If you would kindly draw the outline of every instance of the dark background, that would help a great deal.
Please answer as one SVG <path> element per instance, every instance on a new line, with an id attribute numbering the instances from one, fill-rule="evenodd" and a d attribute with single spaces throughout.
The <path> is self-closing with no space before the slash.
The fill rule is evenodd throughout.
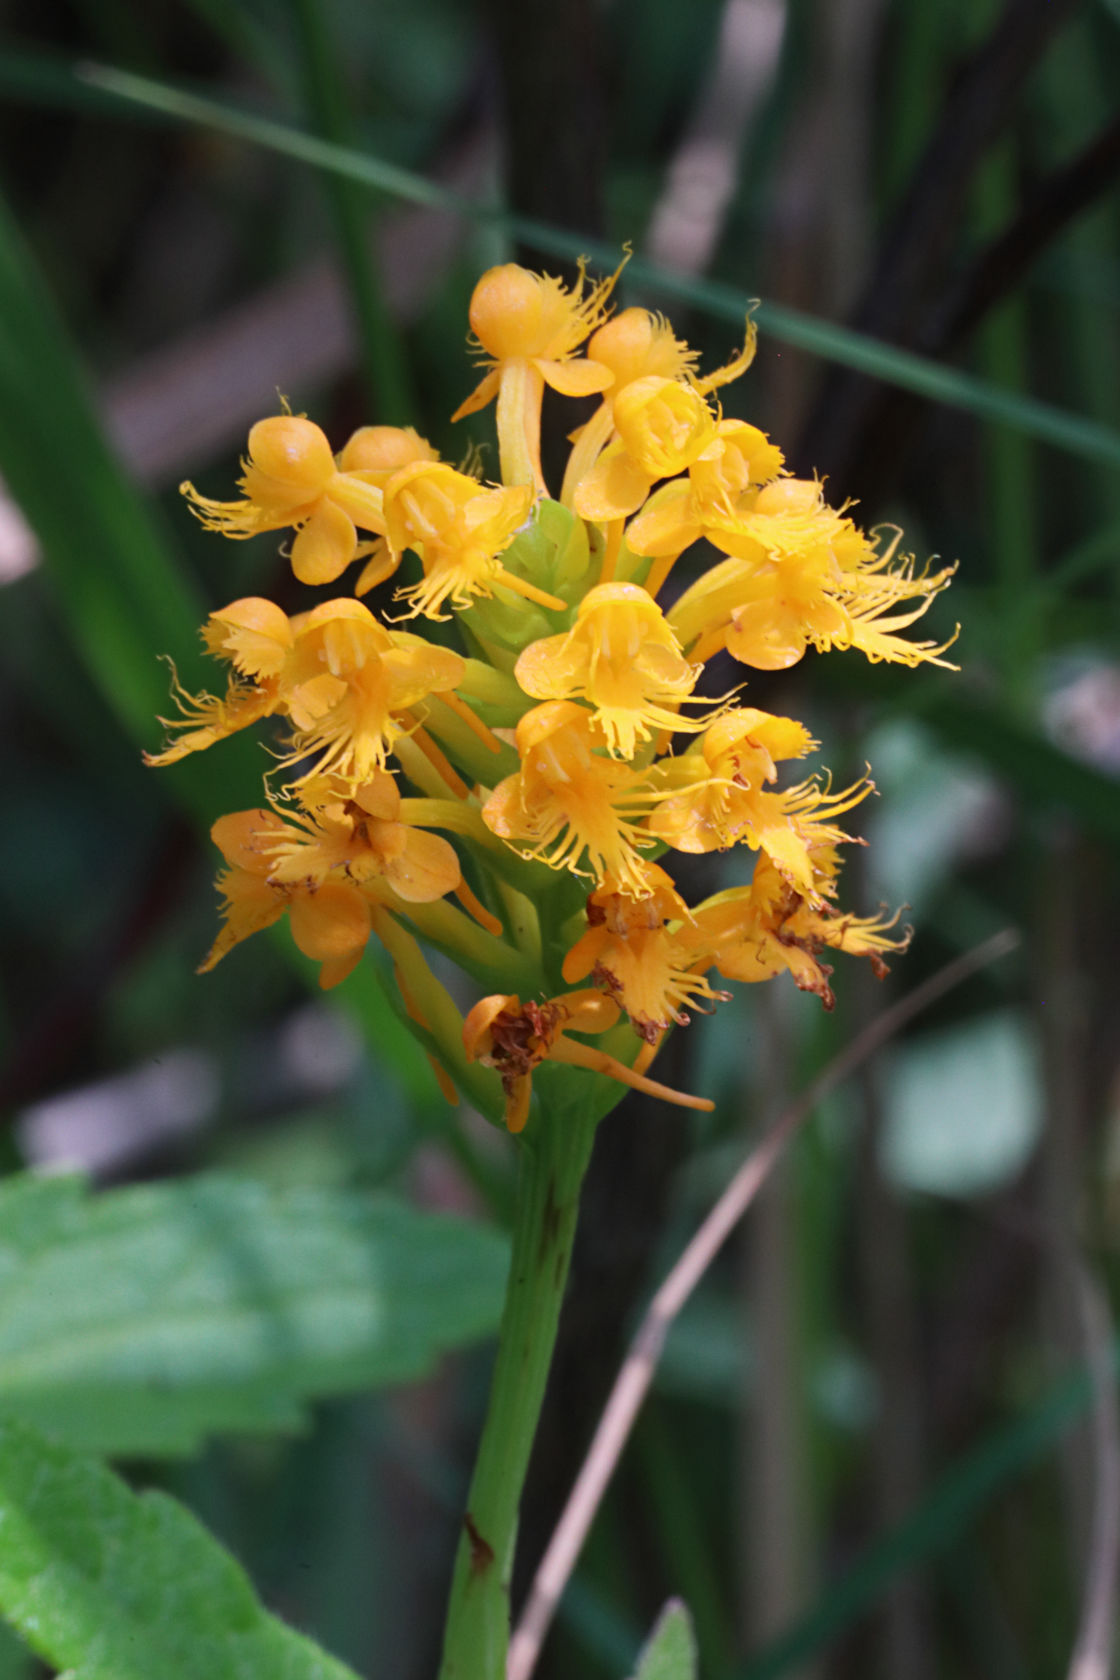
<path id="1" fill-rule="evenodd" d="M 0 22 L 0 465 L 11 494 L 0 508 L 0 1069 L 7 1164 L 81 1162 L 104 1182 L 224 1165 L 277 1182 L 397 1184 L 425 1203 L 504 1213 L 510 1152 L 482 1126 L 443 1109 L 425 1065 L 361 975 L 327 1001 L 266 937 L 196 979 L 215 924 L 208 818 L 257 799 L 252 751 L 158 774 L 140 766 L 168 687 L 161 651 L 197 676 L 192 626 L 233 595 L 291 588 L 274 537 L 236 546 L 200 533 L 174 490 L 182 476 L 227 494 L 248 426 L 286 395 L 341 443 L 364 420 L 412 421 L 454 460 L 466 446 L 447 418 L 474 382 L 463 342 L 473 279 L 516 247 L 502 220 L 409 205 L 247 141 L 221 114 L 244 110 L 333 140 L 504 209 L 615 249 L 624 240 L 676 282 L 623 281 L 623 300 L 663 308 L 712 366 L 740 342 L 746 298 L 805 312 L 820 328 L 764 311 L 757 364 L 725 397 L 867 522 L 898 521 L 908 550 L 961 563 L 930 633 L 962 625 L 959 675 L 810 657 L 780 684 L 752 674 L 747 699 L 805 717 L 840 779 L 870 761 L 882 797 L 856 815 L 871 845 L 848 863 L 844 900 L 862 911 L 907 902 L 917 936 L 883 986 L 840 961 L 835 1016 L 784 983 L 738 998 L 669 1046 L 662 1076 L 720 1099 L 703 1124 L 630 1101 L 605 1125 L 593 1168 L 561 1347 L 523 1523 L 523 1564 L 532 1566 L 580 1458 L 636 1309 L 767 1117 L 879 1007 L 1003 926 L 1022 931 L 1020 950 L 943 1001 L 816 1118 L 679 1325 L 540 1672 L 618 1680 L 663 1598 L 680 1591 L 695 1612 L 706 1678 L 1032 1680 L 1065 1672 L 1080 1616 L 1104 1448 L 1056 1386 L 1087 1357 L 1078 1291 L 1116 1291 L 1120 1032 L 1114 977 L 1120 832 L 1120 207 L 1120 13 L 1114 1 L 973 0 L 491 0 L 6 1 Z M 432 1672 L 455 1523 L 486 1387 L 483 1354 L 400 1396 L 322 1406 L 307 1439 L 221 1443 L 191 1465 L 134 1468 L 184 1496 L 238 1552 L 269 1601 L 364 1672 L 420 1680 Z M 216 102 L 210 121 L 177 121 L 87 71 L 98 63 Z M 893 345 L 970 376 L 945 403 L 920 398 Z M 847 325 L 885 344 L 879 381 L 852 370 Z M 693 284 L 722 281 L 722 311 Z"/>

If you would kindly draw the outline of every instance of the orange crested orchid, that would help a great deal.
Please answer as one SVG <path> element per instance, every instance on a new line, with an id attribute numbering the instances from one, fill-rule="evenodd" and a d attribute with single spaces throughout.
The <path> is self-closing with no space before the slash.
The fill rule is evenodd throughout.
<path id="1" fill-rule="evenodd" d="M 404 467 L 439 460 L 438 452 L 411 427 L 363 426 L 352 435 L 339 456 L 339 468 L 344 472 L 360 474 L 363 480 L 382 492 L 389 479 Z M 368 546 L 369 557 L 355 584 L 354 593 L 360 598 L 391 575 L 399 562 L 382 536 Z"/>
<path id="2" fill-rule="evenodd" d="M 372 929 L 371 905 L 358 886 L 345 880 L 283 882 L 273 879 L 274 847 L 282 843 L 288 826 L 275 812 L 261 809 L 234 813 L 218 819 L 210 833 L 230 866 L 217 880 L 223 899 L 224 928 L 198 971 L 209 972 L 235 945 L 279 920 L 287 912 L 293 940 L 303 954 L 321 964 L 319 985 L 325 990 L 340 984 L 360 961 Z"/>
<path id="3" fill-rule="evenodd" d="M 452 416 L 453 421 L 480 410 L 497 397 L 497 425 L 503 481 L 508 485 L 530 485 L 537 494 L 547 494 L 540 462 L 540 416 L 545 384 L 567 397 L 588 396 L 606 389 L 613 376 L 603 364 L 574 356 L 576 350 L 608 314 L 608 301 L 619 273 L 587 286 L 585 267 L 581 261 L 576 285 L 569 289 L 556 277 L 534 274 L 512 262 L 489 269 L 477 283 L 471 299 L 469 317 L 475 343 L 485 354 L 486 376 Z"/>
<path id="4" fill-rule="evenodd" d="M 537 700 L 584 699 L 592 706 L 612 756 L 632 760 L 639 744 L 661 730 L 697 731 L 705 727 L 705 720 L 682 718 L 676 708 L 690 697 L 701 668 L 682 658 L 678 641 L 646 589 L 625 583 L 605 583 L 592 588 L 580 603 L 571 630 L 530 644 L 516 661 L 515 676 L 522 689 Z"/>
<path id="5" fill-rule="evenodd" d="M 163 752 L 148 759 L 151 764 L 168 764 L 270 714 L 285 715 L 294 726 L 282 764 L 314 759 L 304 776 L 333 773 L 356 786 L 383 767 L 394 740 L 413 726 L 399 715 L 433 694 L 450 693 L 463 679 L 466 667 L 462 656 L 409 634 L 386 630 L 360 601 L 344 598 L 325 603 L 293 619 L 268 600 L 247 597 L 211 615 L 203 635 L 209 650 L 231 662 L 235 671 L 226 698 L 178 696 L 182 719 L 168 721 L 179 737 Z"/>
<path id="6" fill-rule="evenodd" d="M 828 948 L 869 958 L 879 978 L 887 972 L 883 952 L 903 952 L 909 944 L 911 929 L 891 937 L 899 918 L 859 917 L 838 913 L 826 900 L 832 895 L 831 868 L 817 871 L 815 904 L 798 892 L 769 859 L 761 857 L 750 885 L 720 893 L 701 904 L 693 913 L 697 939 L 707 947 L 709 959 L 724 978 L 742 982 L 765 981 L 783 972 L 791 973 L 799 989 L 816 993 L 829 1010 L 835 1002 L 829 982 L 830 968 L 818 960 L 821 949 Z"/>
<path id="7" fill-rule="evenodd" d="M 511 1133 L 522 1131 L 528 1118 L 534 1070 L 545 1060 L 563 1063 L 606 1075 L 624 1085 L 679 1106 L 710 1112 L 714 1105 L 708 1100 L 678 1092 L 638 1073 L 604 1051 L 567 1036 L 571 1032 L 595 1036 L 615 1025 L 619 1017 L 618 1005 L 596 990 L 574 992 L 541 1002 L 522 1003 L 515 994 L 496 994 L 479 1000 L 463 1022 L 463 1042 L 467 1057 L 499 1072 L 506 1101 L 505 1124 Z"/>
<path id="8" fill-rule="evenodd" d="M 614 442 L 609 444 L 573 492 L 574 511 L 588 519 L 605 523 L 626 517 L 642 505 L 655 482 L 684 472 L 715 439 L 717 419 L 706 399 L 692 384 L 652 375 L 629 383 L 613 401 Z"/>
<path id="9" fill-rule="evenodd" d="M 598 1072 L 677 1102 L 706 1107 L 643 1078 L 667 1030 L 724 999 L 719 980 L 757 981 L 785 972 L 830 1005 L 828 951 L 866 955 L 876 969 L 907 941 L 892 919 L 843 915 L 836 888 L 844 816 L 874 789 L 869 774 L 835 791 L 826 775 L 779 785 L 817 745 L 800 721 L 712 694 L 703 667 L 725 651 L 746 667 L 778 673 L 815 651 L 855 649 L 871 661 L 946 664 L 947 643 L 906 638 L 952 575 L 902 554 L 898 533 L 866 534 L 817 480 L 790 476 L 778 446 L 746 419 L 723 419 L 717 393 L 752 363 L 757 336 L 749 320 L 742 350 L 710 374 L 665 318 L 638 307 L 611 313 L 618 274 L 589 282 L 583 262 L 573 285 L 505 262 L 482 275 L 470 300 L 471 341 L 483 360 L 479 383 L 454 418 L 495 405 L 502 482 L 482 482 L 479 447 L 456 469 L 410 426 L 361 425 L 336 456 L 313 421 L 284 412 L 252 427 L 237 501 L 211 501 L 184 487 L 201 522 L 234 538 L 290 529 L 296 578 L 319 585 L 364 560 L 353 595 L 292 615 L 260 596 L 237 600 L 209 615 L 202 639 L 229 676 L 223 694 L 188 694 L 174 675 L 169 744 L 147 762 L 168 765 L 270 717 L 280 721 L 261 808 L 222 818 L 213 834 L 224 855 L 225 924 L 205 968 L 254 931 L 288 916 L 298 948 L 322 964 L 322 985 L 335 985 L 358 961 L 372 931 L 391 956 L 400 1000 L 452 1100 L 455 1086 L 487 1109 L 497 1083 L 473 1062 L 500 1072 L 510 1131 L 526 1125 L 534 1068 L 547 1061 Z M 539 451 L 545 385 L 560 397 L 596 399 L 575 431 L 558 502 L 548 498 Z M 673 879 L 673 855 L 753 852 L 753 878 L 690 909 Z M 484 996 L 464 1022 L 418 940 L 456 961 Z M 718 551 L 664 611 L 657 599 L 672 566 L 695 543 Z M 388 627 L 357 598 L 392 578 L 403 617 Z M 618 1043 L 641 1043 L 633 1069 L 605 1054 L 597 1038 L 620 1022 Z"/>
<path id="10" fill-rule="evenodd" d="M 621 390 L 639 380 L 653 376 L 689 384 L 703 396 L 738 377 L 753 361 L 757 334 L 749 325 L 743 350 L 723 367 L 700 379 L 695 372 L 698 354 L 675 335 L 667 319 L 642 308 L 628 308 L 598 328 L 587 344 L 588 359 L 606 366 L 613 376 L 613 383 L 604 391 L 599 409 L 576 435 L 565 476 L 560 500 L 573 507 L 576 487 L 588 473 L 614 432 L 614 404 Z"/>
<path id="11" fill-rule="evenodd" d="M 296 534 L 291 547 L 291 565 L 298 580 L 311 586 L 333 582 L 360 553 L 367 553 L 370 545 L 359 543 L 358 528 L 381 535 L 383 529 L 381 491 L 359 472 L 338 468 L 323 430 L 304 417 L 285 414 L 258 421 L 250 431 L 242 478 L 238 482 L 245 495 L 241 501 L 225 502 L 201 496 L 188 481 L 181 487 L 204 526 L 240 540 L 264 532 L 294 527 Z"/>
<path id="12" fill-rule="evenodd" d="M 759 489 L 778 476 L 784 461 L 780 450 L 757 428 L 742 420 L 719 420 L 714 441 L 689 466 L 687 479 L 678 479 L 658 489 L 627 527 L 626 538 L 632 554 L 675 560 L 691 544 L 708 535 L 718 546 L 720 535 L 753 511 Z"/>
<path id="13" fill-rule="evenodd" d="M 728 712 L 709 726 L 699 746 L 669 766 L 665 777 L 671 789 L 674 780 L 687 782 L 684 788 L 661 801 L 647 823 L 651 832 L 681 852 L 704 853 L 742 843 L 766 853 L 786 877 L 811 897 L 815 891 L 810 846 L 836 843 L 849 837 L 834 826 L 836 818 L 860 802 L 873 788 L 866 778 L 835 796 L 811 778 L 779 793 L 767 790 L 777 778 L 777 762 L 802 757 L 817 746 L 803 726 L 794 720 L 747 708 Z"/>
<path id="14" fill-rule="evenodd" d="M 816 482 L 784 478 L 759 490 L 752 509 L 705 525 L 705 536 L 730 555 L 683 593 L 667 617 L 694 658 L 707 660 L 723 647 L 743 663 L 765 670 L 786 669 L 799 661 L 810 644 L 818 650 L 856 648 L 873 661 L 945 664 L 941 657 L 950 644 L 911 643 L 898 634 L 919 619 L 950 580 L 953 568 L 919 572 L 910 558 L 894 569 L 898 535 L 880 551 L 849 519 L 825 505 L 820 484 Z M 920 605 L 902 612 L 893 610 L 906 601 L 918 599 Z"/>
<path id="15" fill-rule="evenodd" d="M 562 971 L 564 980 L 571 985 L 590 976 L 627 1014 L 635 1031 L 650 1044 L 673 1024 L 688 1024 L 686 1009 L 727 1000 L 728 994 L 714 991 L 704 977 L 695 970 L 699 955 L 690 912 L 667 873 L 656 864 L 647 863 L 644 870 L 646 890 L 639 898 L 620 890 L 617 883 L 609 880 L 591 894 L 587 904 L 588 929 L 566 955 Z"/>
<path id="16" fill-rule="evenodd" d="M 457 889 L 461 881 L 459 861 L 453 846 L 442 837 L 402 820 L 402 799 L 396 779 L 386 771 L 375 771 L 368 781 L 353 789 L 334 777 L 316 777 L 299 787 L 302 812 L 283 817 L 283 830 L 271 831 L 260 848 L 272 858 L 269 879 L 275 883 L 309 883 L 316 886 L 338 875 L 362 887 L 381 881 L 404 903 L 430 903 Z"/>
<path id="17" fill-rule="evenodd" d="M 583 873 L 585 863 L 600 881 L 611 876 L 639 896 L 643 891 L 642 861 L 637 848 L 655 844 L 636 824 L 651 806 L 647 780 L 643 773 L 601 754 L 606 736 L 591 713 L 572 701 L 553 701 L 534 708 L 517 724 L 516 741 L 522 769 L 500 783 L 483 806 L 482 817 L 491 832 L 553 868 Z"/>
<path id="18" fill-rule="evenodd" d="M 378 426 L 362 426 L 354 432 L 339 455 L 339 469 L 345 473 L 360 472 L 365 481 L 382 489 L 394 473 L 407 466 L 423 462 L 438 462 L 439 454 L 413 427 Z"/>
<path id="19" fill-rule="evenodd" d="M 422 581 L 397 593 L 410 603 L 410 614 L 439 618 L 448 601 L 457 608 L 468 608 L 478 596 L 490 596 L 498 586 L 553 610 L 564 611 L 566 603 L 506 569 L 500 559 L 530 516 L 534 493 L 528 485 L 486 489 L 468 475 L 441 463 L 417 462 L 390 477 L 384 491 L 386 538 L 394 567 L 406 547 L 418 552 L 425 572 Z"/>

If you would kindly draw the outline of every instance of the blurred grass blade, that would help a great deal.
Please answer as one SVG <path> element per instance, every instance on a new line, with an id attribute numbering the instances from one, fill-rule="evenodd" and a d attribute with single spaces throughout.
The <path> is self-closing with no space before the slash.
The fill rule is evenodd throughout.
<path id="1" fill-rule="evenodd" d="M 904 1522 L 870 1547 L 853 1569 L 823 1595 L 801 1620 L 736 1671 L 734 1680 L 773 1680 L 801 1669 L 814 1655 L 875 1604 L 900 1574 L 948 1547 L 998 1490 L 1034 1463 L 1089 1405 L 1094 1395 L 1088 1375 L 1080 1373 L 1055 1386 L 1024 1418 L 990 1437 L 950 1469 Z M 1120 1361 L 1120 1350 L 1113 1348 L 1114 1368 Z"/>
<path id="2" fill-rule="evenodd" d="M 81 69 L 81 81 L 173 119 L 213 128 L 414 203 L 435 206 L 492 222 L 525 242 L 570 260 L 582 254 L 611 267 L 618 259 L 612 246 L 473 202 L 410 171 L 269 119 L 124 71 L 94 64 Z M 1120 431 L 992 384 L 852 330 L 788 308 L 763 302 L 754 309 L 758 325 L 777 339 L 936 401 L 1007 425 L 1083 457 L 1120 466 Z M 730 284 L 675 275 L 637 258 L 631 263 L 627 277 L 740 326 L 756 301 Z"/>
<path id="3" fill-rule="evenodd" d="M 168 710 L 170 678 L 159 656 L 171 657 L 186 680 L 192 680 L 200 666 L 198 631 L 204 607 L 178 565 L 152 508 L 132 484 L 105 437 L 86 379 L 41 277 L 4 201 L 0 199 L 0 452 L 0 471 L 41 543 L 45 573 L 62 623 L 88 672 L 129 737 L 142 747 L 159 744 L 158 714 Z M 241 803 L 259 775 L 259 760 L 247 740 L 225 746 L 212 765 L 182 764 L 167 780 L 168 790 L 207 823 L 220 809 Z"/>
<path id="4" fill-rule="evenodd" d="M 153 515 L 131 485 L 105 439 L 82 372 L 71 353 L 66 330 L 47 299 L 44 286 L 5 202 L 0 201 L 0 404 L 0 470 L 38 536 L 64 614 L 104 692 L 130 732 L 150 738 L 153 713 L 166 703 L 168 680 L 155 661 L 161 649 L 180 662 L 192 662 L 203 607 L 175 565 Z"/>
<path id="5" fill-rule="evenodd" d="M 496 214 L 473 204 L 469 199 L 413 172 L 278 121 L 123 70 L 99 64 L 80 65 L 74 73 L 76 85 L 97 88 L 133 108 L 142 107 L 162 117 L 208 127 L 350 179 L 408 202 L 483 216 Z"/>
<path id="6" fill-rule="evenodd" d="M 45 574 L 61 620 L 88 673 L 137 748 L 159 745 L 158 714 L 169 712 L 169 673 L 160 656 L 170 656 L 189 685 L 201 671 L 198 630 L 206 611 L 176 563 L 167 537 L 148 503 L 134 487 L 106 439 L 80 363 L 5 202 L 0 197 L 0 473 L 40 540 Z M 245 808 L 256 799 L 264 760 L 258 743 L 237 736 L 206 754 L 153 774 L 154 782 L 206 827 L 220 812 Z M 374 974 L 361 970 L 352 979 L 346 995 L 367 1036 L 416 1089 L 418 1059 L 412 1043 L 404 1043 Z M 302 963 L 286 938 L 281 946 L 292 962 Z"/>
<path id="7" fill-rule="evenodd" d="M 371 251 L 368 194 L 340 172 L 329 172 L 325 185 L 330 202 L 342 266 L 348 282 L 371 408 L 383 423 L 405 426 L 418 415 L 400 334 L 386 308 L 380 278 Z M 352 139 L 354 127 L 338 60 L 321 0 L 292 0 L 295 21 L 298 27 L 306 104 L 317 129 L 332 142 L 345 143 Z"/>
<path id="8" fill-rule="evenodd" d="M 663 1609 L 641 1655 L 634 1680 L 697 1680 L 698 1668 L 696 1641 L 688 1608 L 679 1600 L 670 1600 Z"/>

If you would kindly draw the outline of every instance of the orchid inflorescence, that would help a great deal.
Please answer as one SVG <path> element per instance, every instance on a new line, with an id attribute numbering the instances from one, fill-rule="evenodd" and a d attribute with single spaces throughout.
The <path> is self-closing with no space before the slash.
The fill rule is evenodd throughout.
<path id="1" fill-rule="evenodd" d="M 373 933 L 391 954 L 401 995 L 450 1096 L 450 1075 L 467 1060 L 498 1069 L 511 1131 L 527 1123 L 533 1070 L 545 1059 L 594 1071 L 692 1108 L 711 1105 L 654 1083 L 645 1072 L 669 1027 L 727 997 L 717 980 L 761 981 L 785 972 L 831 1005 L 826 949 L 882 959 L 907 943 L 894 918 L 849 916 L 836 907 L 841 817 L 872 790 L 866 775 L 838 792 L 817 775 L 780 785 L 780 767 L 817 747 L 801 722 L 740 704 L 738 692 L 709 701 L 695 693 L 705 662 L 723 650 L 748 670 L 786 670 L 807 650 L 856 649 L 873 661 L 944 663 L 945 646 L 902 636 L 949 581 L 950 569 L 927 571 L 826 503 L 821 483 L 789 476 L 779 449 L 751 423 L 723 418 L 714 394 L 751 365 L 754 329 L 733 361 L 707 376 L 665 319 L 637 307 L 609 314 L 614 277 L 570 286 L 510 263 L 489 270 L 475 286 L 469 318 L 486 373 L 454 419 L 496 402 L 502 483 L 484 483 L 476 459 L 456 469 L 411 428 L 363 426 L 336 456 L 317 424 L 284 411 L 251 429 L 238 501 L 217 502 L 183 487 L 202 523 L 233 538 L 292 529 L 291 566 L 301 584 L 330 585 L 361 560 L 354 591 L 292 617 L 267 598 L 242 598 L 211 614 L 202 634 L 208 651 L 231 667 L 224 695 L 177 693 L 169 745 L 148 762 L 166 765 L 270 716 L 287 722 L 263 807 L 222 817 L 211 832 L 223 856 L 224 927 L 202 967 L 287 913 L 293 939 L 331 988 L 352 972 Z M 751 878 L 690 908 L 664 865 L 672 854 L 744 848 L 757 855 Z M 599 402 L 574 437 L 559 499 L 550 499 L 540 460 L 544 386 Z M 447 999 L 416 937 L 455 959 L 489 993 L 449 1029 Z M 720 557 L 666 607 L 658 600 L 679 557 L 703 539 Z M 360 598 L 393 577 L 399 613 L 381 620 Z M 418 633 L 425 621 L 454 621 L 459 649 Z M 617 1056 L 589 1042 L 608 1032 Z"/>

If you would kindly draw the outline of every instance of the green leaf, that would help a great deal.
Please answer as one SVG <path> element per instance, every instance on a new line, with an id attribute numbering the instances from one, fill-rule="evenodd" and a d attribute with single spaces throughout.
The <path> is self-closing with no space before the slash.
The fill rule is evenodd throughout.
<path id="1" fill-rule="evenodd" d="M 498 1323 L 507 1261 L 506 1243 L 495 1230 L 455 1218 L 423 1214 L 388 1198 L 336 1191 L 273 1192 L 253 1183 L 214 1175 L 91 1195 L 81 1180 L 21 1176 L 0 1185 L 0 1412 L 32 1421 L 74 1447 L 121 1454 L 188 1453 L 212 1430 L 292 1430 L 303 1422 L 303 1403 L 314 1397 L 410 1380 L 428 1371 L 440 1354 L 486 1336 Z"/>
<path id="2" fill-rule="evenodd" d="M 634 1680 L 697 1680 L 698 1662 L 696 1643 L 690 1616 L 686 1606 L 679 1600 L 670 1600 L 664 1607 L 640 1657 Z"/>
<path id="3" fill-rule="evenodd" d="M 0 1424 L 0 1607 L 33 1649 L 72 1680 L 262 1680 L 354 1680 L 350 1670 L 264 1610 L 241 1568 L 185 1509 L 161 1493 L 134 1494 L 110 1469 L 44 1440 L 25 1425 Z"/>

